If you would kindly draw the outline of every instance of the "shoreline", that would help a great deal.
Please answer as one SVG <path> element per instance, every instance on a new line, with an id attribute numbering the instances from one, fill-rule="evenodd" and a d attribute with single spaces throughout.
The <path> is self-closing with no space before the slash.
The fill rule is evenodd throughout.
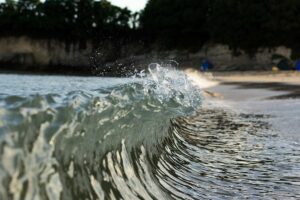
<path id="1" fill-rule="evenodd" d="M 300 71 L 280 71 L 276 72 L 268 71 L 233 71 L 231 72 L 212 72 L 214 81 L 218 81 L 223 83 L 227 83 L 229 82 L 234 83 L 253 82 L 268 83 L 272 82 L 274 83 L 291 84 L 295 84 L 300 85 Z"/>
<path id="2" fill-rule="evenodd" d="M 269 116 L 263 119 L 257 119 L 265 121 L 270 124 L 270 129 L 274 131 L 278 136 L 288 140 L 293 140 L 296 142 L 300 142 L 299 132 L 300 128 L 300 73 L 288 73 L 283 73 L 261 75 L 246 74 L 239 76 L 238 74 L 225 76 L 223 75 L 214 75 L 214 80 L 218 80 L 219 84 L 209 88 L 206 90 L 215 95 L 210 95 L 209 99 L 213 105 L 214 104 L 223 106 L 239 113 L 244 113 L 256 115 Z"/>

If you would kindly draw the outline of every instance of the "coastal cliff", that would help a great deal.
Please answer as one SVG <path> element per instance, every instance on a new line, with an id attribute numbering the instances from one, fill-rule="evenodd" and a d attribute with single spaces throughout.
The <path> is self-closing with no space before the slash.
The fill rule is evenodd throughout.
<path id="1" fill-rule="evenodd" d="M 87 67 L 89 66 L 89 57 L 92 52 L 92 47 L 90 42 L 87 42 L 85 48 L 79 48 L 79 43 L 72 43 L 68 45 L 64 42 L 56 40 L 33 39 L 23 36 L 25 37 L 10 37 L 0 38 L 0 62 L 1 68 L 6 70 L 15 69 L 19 70 L 26 69 L 33 69 L 42 70 L 48 67 L 58 67 L 58 66 L 66 68 Z"/>
<path id="2" fill-rule="evenodd" d="M 118 43 L 118 45 L 107 42 L 98 45 L 93 45 L 91 41 L 86 41 L 84 45 L 77 42 L 69 43 L 57 40 L 37 39 L 33 39 L 25 37 L 4 37 L 0 38 L 0 70 L 5 71 L 47 72 L 54 69 L 59 73 L 91 74 L 95 68 L 112 68 L 116 69 L 116 66 L 129 70 L 129 66 L 133 68 L 140 68 L 152 62 L 156 62 L 162 60 L 176 60 L 182 67 L 198 67 L 202 59 L 207 58 L 213 62 L 217 71 L 238 70 L 265 70 L 270 69 L 274 63 L 274 58 L 279 56 L 291 59 L 292 50 L 283 46 L 270 49 L 262 48 L 258 49 L 252 56 L 242 51 L 234 52 L 227 45 L 215 44 L 205 45 L 196 52 L 191 52 L 182 50 L 164 51 L 150 50 L 146 51 L 142 51 L 143 47 L 142 44 L 124 44 Z"/>

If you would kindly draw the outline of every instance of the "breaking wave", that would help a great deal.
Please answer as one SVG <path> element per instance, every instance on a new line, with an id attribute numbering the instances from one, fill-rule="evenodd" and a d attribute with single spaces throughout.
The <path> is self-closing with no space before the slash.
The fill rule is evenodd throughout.
<path id="1" fill-rule="evenodd" d="M 149 74 L 141 73 L 132 78 L 114 79 L 99 78 L 90 80 L 97 88 L 76 88 L 71 85 L 59 91 L 59 83 L 53 91 L 48 84 L 42 85 L 35 91 L 24 92 L 24 88 L 14 95 L 4 91 L 0 96 L 0 199 L 175 199 L 224 199 L 252 197 L 263 198 L 268 195 L 278 198 L 286 198 L 299 197 L 299 182 L 295 181 L 296 173 L 284 174 L 286 165 L 279 152 L 273 154 L 268 150 L 279 144 L 267 142 L 272 138 L 276 138 L 275 134 L 270 134 L 266 126 L 241 115 L 215 108 L 203 108 L 202 104 L 205 99 L 198 83 L 194 84 L 184 72 L 152 64 L 149 68 Z M 299 160 L 292 152 L 299 152 L 299 147 L 279 145 L 287 149 L 284 153 L 286 159 Z M 77 77 L 76 83 L 83 81 Z"/>

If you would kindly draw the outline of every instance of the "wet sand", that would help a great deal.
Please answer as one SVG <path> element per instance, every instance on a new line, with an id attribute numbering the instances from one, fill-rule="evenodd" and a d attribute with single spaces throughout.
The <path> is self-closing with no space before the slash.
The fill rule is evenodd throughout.
<path id="1" fill-rule="evenodd" d="M 285 71 L 277 72 L 265 71 L 261 72 L 254 71 L 250 72 L 217 72 L 213 73 L 214 79 L 221 82 L 231 82 L 242 83 L 246 82 L 257 83 L 276 83 L 293 84 L 300 85 L 300 72 L 294 71 Z"/>
<path id="2" fill-rule="evenodd" d="M 235 73 L 231 74 L 218 74 L 214 75 L 214 79 L 218 81 L 219 85 L 209 88 L 208 91 L 216 97 L 212 101 L 216 104 L 224 106 L 241 113 L 266 116 L 262 119 L 270 124 L 270 128 L 280 136 L 286 139 L 300 142 L 300 74 L 292 72 L 287 73 L 270 74 L 240 73 L 242 74 Z"/>

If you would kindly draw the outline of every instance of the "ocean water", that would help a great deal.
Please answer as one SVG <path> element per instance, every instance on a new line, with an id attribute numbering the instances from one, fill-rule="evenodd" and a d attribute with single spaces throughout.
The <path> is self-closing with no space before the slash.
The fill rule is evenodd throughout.
<path id="1" fill-rule="evenodd" d="M 142 73 L 130 78 L 74 77 L 52 76 L 0 75 L 0 199 L 64 199 L 228 199 L 300 199 L 300 148 L 298 143 L 284 140 L 263 120 L 269 116 L 251 115 L 232 111 L 218 106 L 209 105 L 200 86 L 201 81 L 196 84 L 184 72 L 152 65 L 147 74 Z"/>

